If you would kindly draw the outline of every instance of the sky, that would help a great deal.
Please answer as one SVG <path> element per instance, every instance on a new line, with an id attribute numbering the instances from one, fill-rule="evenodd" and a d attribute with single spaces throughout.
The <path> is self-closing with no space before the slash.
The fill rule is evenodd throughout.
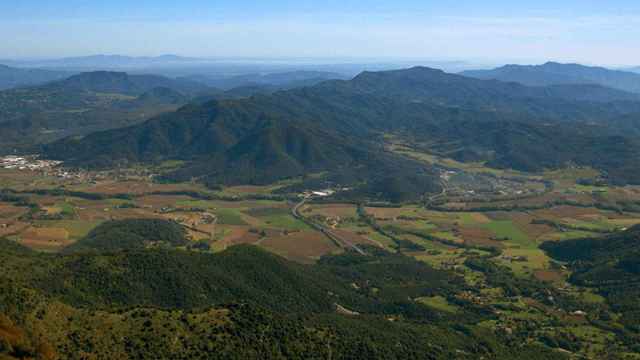
<path id="1" fill-rule="evenodd" d="M 266 58 L 459 60 L 490 63 L 536 63 L 548 60 L 619 66 L 640 65 L 640 0 L 538 0 L 534 1 L 478 0 L 437 1 L 421 0 L 329 0 L 325 1 L 291 0 L 232 1 L 222 0 L 115 0 L 105 1 L 83 0 L 1 0 L 0 5 L 0 32 L 4 35 L 0 45 L 0 58 L 47 58 L 104 54 L 118 54 L 136 56 L 152 56 L 164 54 L 218 58 Z"/>

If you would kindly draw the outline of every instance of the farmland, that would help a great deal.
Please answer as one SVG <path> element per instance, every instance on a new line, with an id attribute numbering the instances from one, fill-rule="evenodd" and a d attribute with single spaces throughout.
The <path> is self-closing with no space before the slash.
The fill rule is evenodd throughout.
<path id="1" fill-rule="evenodd" d="M 504 284 L 473 262 L 483 259 L 509 273 L 513 283 L 540 283 L 576 303 L 572 310 L 604 305 L 604 298 L 592 292 L 566 284 L 571 274 L 563 265 L 552 260 L 538 246 L 547 240 L 560 241 L 575 238 L 602 236 L 640 223 L 640 210 L 635 207 L 640 201 L 640 188 L 631 186 L 602 188 L 577 184 L 579 178 L 599 176 L 590 169 L 571 169 L 538 174 L 528 174 L 500 171 L 485 173 L 480 163 L 455 169 L 459 164 L 449 160 L 442 180 L 447 186 L 445 193 L 434 201 L 390 204 L 348 202 L 313 196 L 298 209 L 302 219 L 292 215 L 292 209 L 300 200 L 301 194 L 280 192 L 283 186 L 296 180 L 265 186 L 239 186 L 214 190 L 192 183 L 159 183 L 133 169 L 128 175 L 94 174 L 85 180 L 52 178 L 44 175 L 31 176 L 15 170 L 0 170 L 0 182 L 6 195 L 0 202 L 0 235 L 38 251 L 59 252 L 83 238 L 102 223 L 112 220 L 148 218 L 172 220 L 185 226 L 192 247 L 208 252 L 220 252 L 240 244 L 252 244 L 293 261 L 304 264 L 315 264 L 325 256 L 349 252 L 348 244 L 405 255 L 439 269 L 452 271 L 463 278 L 470 290 L 456 294 L 420 296 L 415 301 L 453 317 L 462 311 L 461 303 L 501 309 L 495 319 L 482 325 L 495 331 L 516 331 L 532 324 L 539 330 L 531 334 L 544 334 L 549 323 L 572 319 L 562 330 L 584 343 L 583 354 L 592 356 L 617 340 L 602 328 L 590 325 L 567 310 L 551 308 L 530 296 L 507 294 Z M 309 223 L 318 224 L 346 242 L 337 242 Z M 442 164 L 437 157 L 427 156 L 427 160 Z"/>

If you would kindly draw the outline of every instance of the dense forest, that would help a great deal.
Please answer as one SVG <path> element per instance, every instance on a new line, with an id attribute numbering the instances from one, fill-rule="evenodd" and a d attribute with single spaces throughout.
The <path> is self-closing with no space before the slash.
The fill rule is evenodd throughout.
<path id="1" fill-rule="evenodd" d="M 602 238 L 593 238 L 544 243 L 541 247 L 553 257 L 562 261 L 568 262 L 574 271 L 570 279 L 573 283 L 593 289 L 605 297 L 614 310 L 624 314 L 622 321 L 625 328 L 616 330 L 628 338 L 630 344 L 637 343 L 637 338 L 632 335 L 640 332 L 640 305 L 637 300 L 640 295 L 640 226 L 635 226 L 621 233 L 612 234 Z"/>
<path id="2" fill-rule="evenodd" d="M 112 221 L 101 224 L 90 232 L 87 236 L 63 250 L 67 252 L 98 251 L 112 251 L 142 249 L 153 247 L 175 247 L 184 246 L 188 243 L 186 229 L 181 225 L 171 221 L 155 219 L 129 219 L 118 221 Z"/>
<path id="3" fill-rule="evenodd" d="M 465 288 L 465 282 L 452 272 L 434 269 L 412 258 L 371 248 L 369 257 L 350 253 L 325 257 L 316 265 L 296 264 L 252 246 L 236 246 L 217 254 L 166 247 L 143 248 L 125 246 L 119 237 L 129 228 L 134 235 L 128 238 L 135 244 L 139 235 L 152 239 L 157 228 L 171 225 L 136 220 L 108 223 L 80 242 L 94 247 L 89 251 L 52 254 L 35 253 L 10 241 L 0 240 L 0 355 L 10 359 L 32 357 L 55 359 L 59 355 L 83 354 L 100 358 L 245 358 L 250 357 L 275 358 L 404 359 L 473 359 L 477 358 L 504 359 L 530 355 L 540 359 L 563 359 L 563 355 L 539 343 L 523 344 L 516 338 L 503 339 L 475 324 L 493 316 L 469 303 L 462 313 L 452 314 L 439 311 L 412 300 L 424 296 L 452 294 Z M 113 236 L 105 236 L 107 230 L 113 230 Z"/>

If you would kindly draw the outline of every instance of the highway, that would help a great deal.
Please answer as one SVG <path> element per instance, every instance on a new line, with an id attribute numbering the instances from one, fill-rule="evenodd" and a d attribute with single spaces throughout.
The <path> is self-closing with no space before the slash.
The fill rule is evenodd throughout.
<path id="1" fill-rule="evenodd" d="M 306 218 L 300 214 L 299 210 L 305 203 L 311 197 L 309 196 L 304 198 L 292 208 L 292 216 L 304 222 L 315 229 L 321 232 L 326 236 L 337 244 L 341 247 L 345 248 L 349 248 L 355 251 L 361 255 L 365 256 L 368 254 L 357 246 L 348 240 L 342 238 L 334 233 L 329 229 L 322 225 L 312 221 Z"/>

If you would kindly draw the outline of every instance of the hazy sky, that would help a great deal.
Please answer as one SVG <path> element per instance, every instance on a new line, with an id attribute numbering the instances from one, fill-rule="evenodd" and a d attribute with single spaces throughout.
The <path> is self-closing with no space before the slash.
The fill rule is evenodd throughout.
<path id="1" fill-rule="evenodd" d="M 412 58 L 445 60 L 452 59 L 493 62 L 530 62 L 552 60 L 614 65 L 640 65 L 640 0 L 540 0 L 532 1 L 504 0 L 466 1 L 386 0 L 330 0 L 326 1 L 288 0 L 235 1 L 217 0 L 115 0 L 105 1 L 83 0 L 2 0 L 0 4 L 0 31 L 3 35 L 0 44 L 0 58 L 53 57 L 97 54 L 156 55 L 168 53 L 189 56 L 223 57 Z"/>

